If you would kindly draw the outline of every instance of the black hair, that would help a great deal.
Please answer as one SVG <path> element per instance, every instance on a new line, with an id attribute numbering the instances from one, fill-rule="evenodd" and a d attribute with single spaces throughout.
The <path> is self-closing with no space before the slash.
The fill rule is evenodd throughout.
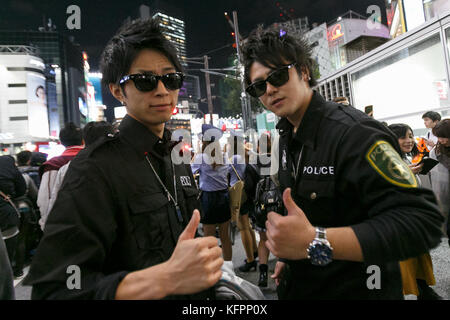
<path id="1" fill-rule="evenodd" d="M 436 124 L 436 126 L 432 129 L 432 133 L 437 137 L 450 139 L 450 118 L 448 118 L 442 120 Z M 441 144 L 438 141 L 437 147 L 436 145 L 437 150 L 437 154 L 444 154 L 448 157 L 450 157 L 450 147 L 446 147 Z"/>
<path id="2" fill-rule="evenodd" d="M 37 87 L 35 91 L 35 94 L 38 98 L 38 93 L 37 93 L 39 89 L 40 89 L 44 90 L 45 93 L 45 89 L 45 88 L 41 85 Z"/>
<path id="3" fill-rule="evenodd" d="M 31 161 L 30 165 L 33 166 L 39 166 L 46 162 L 48 155 L 44 153 L 40 152 L 32 152 Z"/>
<path id="4" fill-rule="evenodd" d="M 18 166 L 26 166 L 31 159 L 32 155 L 33 154 L 29 151 L 25 150 L 20 152 L 16 155 L 17 158 L 17 162 Z"/>
<path id="5" fill-rule="evenodd" d="M 412 129 L 406 124 L 400 123 L 396 123 L 398 124 L 392 124 L 387 127 L 394 133 L 397 138 L 398 139 L 406 137 L 408 130 L 410 130 L 414 137 L 414 133 Z M 417 155 L 419 152 L 416 142 L 414 140 L 414 145 L 412 149 L 411 154 L 413 156 Z"/>
<path id="6" fill-rule="evenodd" d="M 436 126 L 432 129 L 432 133 L 437 137 L 446 138 L 450 139 L 450 118 L 446 119 L 444 119 L 436 124 Z"/>
<path id="7" fill-rule="evenodd" d="M 72 122 L 67 122 L 69 123 L 66 123 L 63 129 L 61 129 L 59 136 L 62 145 L 66 147 L 78 145 L 82 145 L 83 140 L 82 135 L 81 129 L 78 127 Z"/>
<path id="8" fill-rule="evenodd" d="M 138 54 L 143 49 L 151 49 L 159 51 L 162 54 L 173 64 L 177 72 L 183 72 L 182 66 L 177 56 L 177 51 L 170 41 L 165 37 L 159 25 L 159 20 L 155 19 L 151 19 L 145 20 L 141 19 L 137 19 L 123 25 L 108 43 L 105 48 L 101 56 L 100 63 L 100 68 L 103 75 L 102 80 L 102 84 L 107 87 L 110 83 L 119 84 L 120 79 L 127 75 L 133 62 Z"/>
<path id="9" fill-rule="evenodd" d="M 440 121 L 441 119 L 441 115 L 439 113 L 432 111 L 428 111 L 422 115 L 422 119 L 426 118 L 426 117 L 430 119 L 434 122 L 436 121 Z"/>
<path id="10" fill-rule="evenodd" d="M 250 84 L 249 72 L 251 67 L 254 62 L 258 62 L 271 69 L 279 68 L 288 64 L 296 62 L 296 70 L 301 77 L 302 72 L 307 72 L 310 78 L 309 85 L 311 88 L 317 84 L 313 74 L 313 67 L 315 63 L 311 56 L 312 50 L 306 39 L 302 36 L 296 35 L 295 37 L 286 33 L 282 36 L 281 29 L 272 27 L 265 30 L 260 26 L 253 31 L 245 41 L 241 48 L 244 66 L 244 78 L 247 85 Z"/>
<path id="11" fill-rule="evenodd" d="M 87 147 L 91 145 L 96 141 L 102 137 L 106 136 L 109 134 L 114 134 L 114 130 L 113 126 L 109 123 L 105 121 L 101 121 L 95 122 L 96 121 L 91 121 L 84 126 L 83 131 L 83 137 L 85 144 L 86 148 Z"/>

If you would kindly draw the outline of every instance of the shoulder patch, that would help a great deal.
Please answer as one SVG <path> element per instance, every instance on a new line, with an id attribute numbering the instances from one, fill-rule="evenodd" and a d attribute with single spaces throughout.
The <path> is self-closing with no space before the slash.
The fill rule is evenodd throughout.
<path id="1" fill-rule="evenodd" d="M 383 140 L 379 140 L 372 145 L 366 155 L 366 158 L 370 165 L 387 181 L 397 186 L 408 188 L 416 188 L 418 185 L 416 178 L 406 163 L 401 158 L 395 149 L 387 142 Z"/>

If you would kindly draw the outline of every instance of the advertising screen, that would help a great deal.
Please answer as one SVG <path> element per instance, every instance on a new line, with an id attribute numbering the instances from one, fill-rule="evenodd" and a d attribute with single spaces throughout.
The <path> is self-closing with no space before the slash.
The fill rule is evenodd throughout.
<path id="1" fill-rule="evenodd" d="M 45 85 L 45 77 L 32 73 L 28 73 L 27 78 L 27 86 L 28 108 L 28 119 L 29 135 L 37 137 L 48 137 L 49 135 L 48 113 L 47 108 L 47 101 Z"/>

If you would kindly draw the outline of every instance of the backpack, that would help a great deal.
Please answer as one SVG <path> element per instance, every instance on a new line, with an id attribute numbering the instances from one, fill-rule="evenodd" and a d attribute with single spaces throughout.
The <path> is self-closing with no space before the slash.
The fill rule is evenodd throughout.
<path id="1" fill-rule="evenodd" d="M 21 216 L 19 229 L 23 234 L 25 238 L 24 239 L 25 249 L 27 253 L 37 248 L 42 237 L 43 233 L 38 223 L 39 219 L 39 213 L 33 205 L 32 201 L 26 196 L 22 196 L 14 199 L 14 202 Z"/>
<path id="2" fill-rule="evenodd" d="M 259 287 L 244 279 L 237 276 L 234 272 L 232 265 L 227 265 L 225 262 L 222 267 L 222 276 L 220 280 L 216 283 L 214 287 L 215 291 L 215 300 L 264 300 L 266 299 L 263 293 Z"/>
<path id="3" fill-rule="evenodd" d="M 272 211 L 283 214 L 284 210 L 283 204 L 282 195 L 279 188 L 270 176 L 261 176 L 260 174 L 260 179 L 257 184 L 254 201 L 255 208 L 254 219 L 255 226 L 262 231 L 265 231 L 265 223 L 267 219 L 267 214 Z M 254 168 L 259 174 L 260 170 Z"/>

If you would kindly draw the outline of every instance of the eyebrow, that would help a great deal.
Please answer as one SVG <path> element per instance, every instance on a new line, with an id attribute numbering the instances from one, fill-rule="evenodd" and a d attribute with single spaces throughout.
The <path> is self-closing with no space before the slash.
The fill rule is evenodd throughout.
<path id="1" fill-rule="evenodd" d="M 155 71 L 151 70 L 138 69 L 137 71 L 140 73 L 147 73 L 158 74 Z M 173 71 L 177 70 L 173 67 L 166 67 L 162 69 L 162 72 Z"/>
<path id="2" fill-rule="evenodd" d="M 263 75 L 256 78 L 251 82 L 253 83 L 259 81 L 263 81 L 273 72 L 277 70 L 275 69 L 268 69 L 270 70 Z M 262 77 L 265 76 L 265 78 Z"/>

